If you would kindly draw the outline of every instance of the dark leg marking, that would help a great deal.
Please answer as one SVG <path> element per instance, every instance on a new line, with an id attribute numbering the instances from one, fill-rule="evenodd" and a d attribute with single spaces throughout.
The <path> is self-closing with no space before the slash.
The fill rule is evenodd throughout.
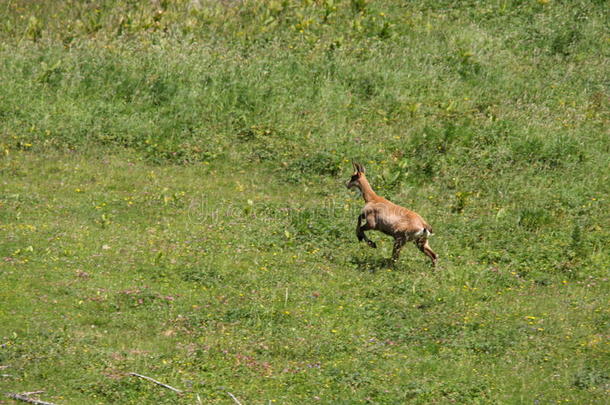
<path id="1" fill-rule="evenodd" d="M 361 221 L 365 219 L 365 218 L 364 214 L 362 214 L 358 216 L 358 220 L 356 232 L 358 240 L 361 241 L 366 241 L 366 242 L 370 247 L 375 248 L 377 247 L 376 244 L 367 237 L 364 232 L 370 230 L 370 227 L 367 222 L 363 225 L 361 225 Z"/>
<path id="2" fill-rule="evenodd" d="M 431 248 L 429 244 L 427 239 L 421 239 L 417 241 L 416 240 L 416 244 L 420 251 L 421 251 L 431 259 L 432 263 L 433 267 L 434 265 L 435 267 L 438 256 Z"/>
<path id="3" fill-rule="evenodd" d="M 396 238 L 395 238 L 392 255 L 391 261 L 395 263 L 398 259 L 400 254 L 400 251 L 406 242 L 406 238 L 402 237 L 398 237 Z"/>

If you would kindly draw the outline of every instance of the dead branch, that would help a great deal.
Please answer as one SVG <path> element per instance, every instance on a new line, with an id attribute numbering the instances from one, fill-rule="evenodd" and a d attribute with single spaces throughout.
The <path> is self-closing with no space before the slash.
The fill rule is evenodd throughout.
<path id="1" fill-rule="evenodd" d="M 242 405 L 240 401 L 230 392 L 227 391 L 228 395 L 234 400 L 236 404 L 241 405 Z"/>
<path id="2" fill-rule="evenodd" d="M 171 386 L 158 381 L 150 377 L 145 376 L 137 373 L 131 372 L 128 374 L 130 375 L 145 379 L 154 383 L 161 386 L 171 390 L 179 394 L 183 394 L 181 393 L 184 392 Z"/>
<path id="3" fill-rule="evenodd" d="M 31 398 L 27 395 L 25 394 L 31 394 L 43 392 L 44 391 L 37 391 L 35 392 L 25 393 L 21 394 L 15 393 L 6 393 L 6 396 L 12 399 L 38 405 L 57 405 L 52 403 L 39 400 Z"/>

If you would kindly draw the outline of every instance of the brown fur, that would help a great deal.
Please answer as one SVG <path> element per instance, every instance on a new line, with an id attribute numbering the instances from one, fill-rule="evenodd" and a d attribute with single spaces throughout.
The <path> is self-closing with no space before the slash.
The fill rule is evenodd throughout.
<path id="1" fill-rule="evenodd" d="M 430 258 L 434 266 L 438 257 L 429 245 L 428 238 L 432 231 L 431 226 L 417 213 L 395 204 L 382 197 L 378 196 L 373 190 L 365 176 L 365 168 L 361 165 L 354 162 L 355 172 L 346 184 L 348 188 L 359 188 L 365 201 L 365 205 L 359 217 L 356 232 L 359 241 L 365 240 L 369 246 L 375 248 L 376 244 L 368 238 L 364 232 L 370 230 L 377 230 L 393 237 L 395 241 L 391 261 L 397 262 L 401 249 L 407 241 L 413 241 L 420 251 Z"/>

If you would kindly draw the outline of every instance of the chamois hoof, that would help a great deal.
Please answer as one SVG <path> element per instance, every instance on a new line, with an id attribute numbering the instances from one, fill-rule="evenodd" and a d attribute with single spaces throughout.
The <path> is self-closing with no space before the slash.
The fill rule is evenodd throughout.
<path id="1" fill-rule="evenodd" d="M 384 260 L 384 263 L 387 268 L 391 269 L 395 268 L 397 261 L 398 260 L 391 258 L 389 258 Z"/>

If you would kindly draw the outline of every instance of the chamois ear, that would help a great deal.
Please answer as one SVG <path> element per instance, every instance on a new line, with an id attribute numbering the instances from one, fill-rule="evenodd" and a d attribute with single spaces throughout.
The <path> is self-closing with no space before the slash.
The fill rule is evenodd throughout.
<path id="1" fill-rule="evenodd" d="M 353 166 L 356 173 L 357 173 L 361 170 L 359 168 L 359 164 L 354 161 L 352 161 Z"/>
<path id="2" fill-rule="evenodd" d="M 365 168 L 359 163 L 357 163 L 357 171 L 361 173 L 365 173 Z"/>

